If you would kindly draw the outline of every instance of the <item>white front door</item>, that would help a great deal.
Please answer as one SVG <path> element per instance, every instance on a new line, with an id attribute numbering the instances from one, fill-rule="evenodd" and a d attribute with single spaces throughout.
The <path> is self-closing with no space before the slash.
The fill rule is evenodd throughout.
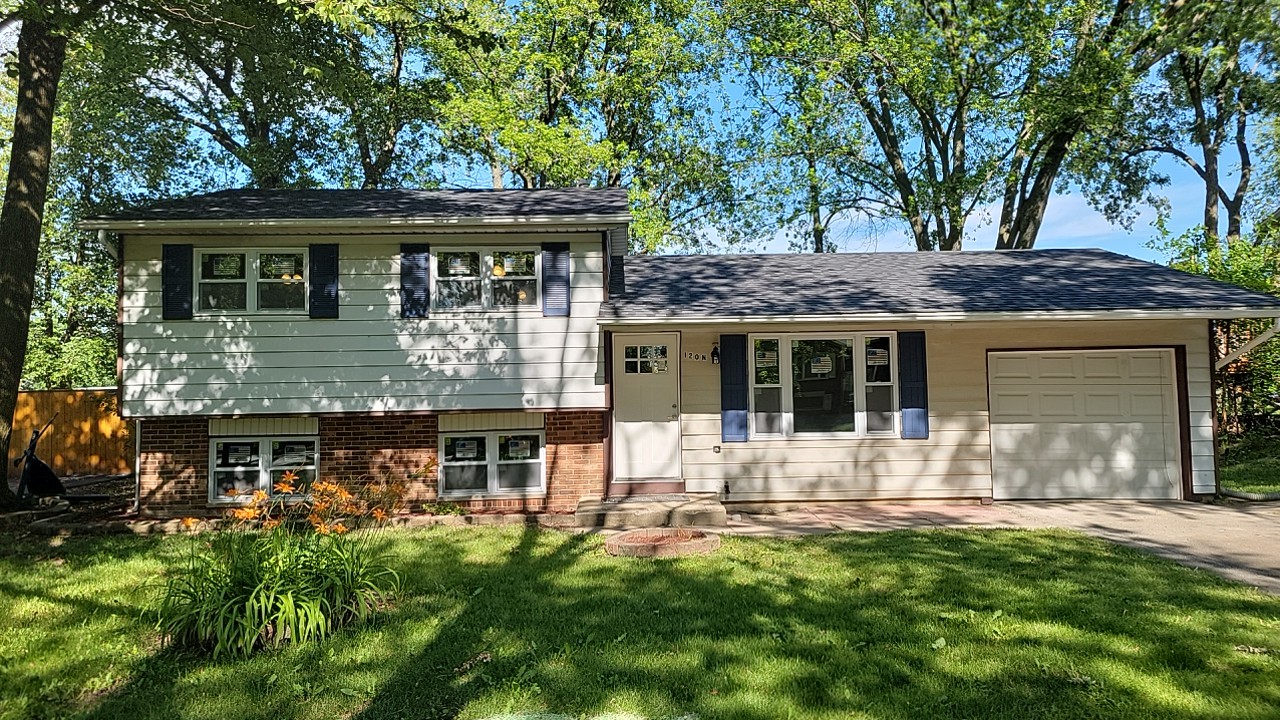
<path id="1" fill-rule="evenodd" d="M 1181 493 L 1179 430 L 1173 354 L 1169 349 L 1072 351 L 992 352 L 988 356 L 993 485 L 994 499 L 1119 498 L 1142 499 L 1176 499 Z"/>
<path id="2" fill-rule="evenodd" d="M 679 333 L 656 333 L 651 334 L 617 334 L 613 336 L 612 369 L 614 418 L 613 467 L 612 494 L 630 494 L 636 492 L 682 492 L 680 456 L 679 363 Z"/>

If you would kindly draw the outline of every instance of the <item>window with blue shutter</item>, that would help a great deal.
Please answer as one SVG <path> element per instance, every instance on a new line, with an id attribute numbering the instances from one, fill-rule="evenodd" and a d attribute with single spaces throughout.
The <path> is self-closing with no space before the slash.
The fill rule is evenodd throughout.
<path id="1" fill-rule="evenodd" d="M 309 279 L 310 287 L 309 314 L 311 318 L 339 318 L 338 283 L 338 244 L 311 244 L 309 250 Z"/>
<path id="2" fill-rule="evenodd" d="M 719 340 L 721 361 L 720 366 L 721 378 L 722 442 L 746 442 L 748 438 L 748 419 L 749 399 L 747 341 L 746 335 L 721 335 Z"/>
<path id="3" fill-rule="evenodd" d="M 902 431 L 900 436 L 905 439 L 928 439 L 929 432 L 928 390 L 925 333 L 920 331 L 898 332 L 899 366 L 899 387 Z"/>
<path id="4" fill-rule="evenodd" d="M 543 295 L 543 316 L 557 317 L 570 316 L 570 289 L 571 261 L 568 243 L 544 243 L 542 247 Z"/>
<path id="5" fill-rule="evenodd" d="M 401 316 L 405 318 L 422 318 L 429 317 L 431 304 L 430 293 L 430 276 L 431 258 L 429 244 L 401 244 L 401 286 L 400 290 Z"/>
<path id="6" fill-rule="evenodd" d="M 164 244 L 162 248 L 162 317 L 166 320 L 174 320 L 191 319 L 193 315 L 193 246 L 189 244 Z"/>

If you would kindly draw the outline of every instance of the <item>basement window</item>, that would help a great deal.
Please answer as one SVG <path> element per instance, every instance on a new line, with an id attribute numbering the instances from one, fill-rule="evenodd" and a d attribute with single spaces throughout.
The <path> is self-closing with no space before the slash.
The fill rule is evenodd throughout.
<path id="1" fill-rule="evenodd" d="M 526 431 L 499 431 L 451 433 L 440 436 L 440 497 L 450 497 L 482 495 L 539 495 L 545 493 L 545 439 L 543 433 Z"/>
<path id="2" fill-rule="evenodd" d="M 255 491 L 260 490 L 274 496 L 278 494 L 275 489 L 278 484 L 284 481 L 286 473 L 292 473 L 292 485 L 300 491 L 316 480 L 318 467 L 318 437 L 237 437 L 233 438 L 213 438 L 210 443 L 209 486 L 209 500 L 213 503 L 237 503 L 247 501 Z"/>

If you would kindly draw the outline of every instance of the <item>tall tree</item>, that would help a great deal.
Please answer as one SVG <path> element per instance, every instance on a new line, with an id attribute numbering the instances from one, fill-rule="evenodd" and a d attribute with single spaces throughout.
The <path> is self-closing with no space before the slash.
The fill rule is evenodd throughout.
<path id="1" fill-rule="evenodd" d="M 729 0 L 728 9 L 743 51 L 810 68 L 813 76 L 830 79 L 843 90 L 844 103 L 859 110 L 869 143 L 862 175 L 883 212 L 903 222 L 919 250 L 959 250 L 963 245 L 969 220 L 979 207 L 998 201 L 997 248 L 1032 247 L 1048 202 L 1070 162 L 1079 138 L 1089 131 L 1113 128 L 1121 120 L 1131 88 L 1191 26 L 1213 14 L 1221 3 L 1148 0 L 1056 0 L 1046 4 L 996 3 L 989 0 L 902 0 L 888 4 L 869 0 Z M 1093 155 L 1093 164 L 1109 162 L 1105 156 Z"/>
<path id="2" fill-rule="evenodd" d="M 860 124 L 849 119 L 850 109 L 838 103 L 832 84 L 810 74 L 804 66 L 774 61 L 768 57 L 750 56 L 742 102 L 748 108 L 731 112 L 741 118 L 731 130 L 733 151 L 729 154 L 736 197 L 718 224 L 717 235 L 735 245 L 780 232 L 787 236 L 794 251 L 835 252 L 840 228 L 855 225 L 860 215 L 873 214 L 876 197 L 868 195 Z"/>
<path id="3" fill-rule="evenodd" d="M 446 151 L 471 161 L 471 166 L 486 171 L 495 188 L 511 183 L 526 188 L 580 184 L 627 185 L 645 212 L 634 227 L 646 246 L 671 241 L 708 214 L 711 204 L 704 199 L 723 189 L 722 167 L 705 162 L 719 156 L 709 139 L 709 106 L 698 90 L 715 77 L 714 48 L 708 41 L 708 7 L 699 0 L 595 0 L 585 3 L 536 0 L 515 4 L 489 0 L 473 0 L 452 34 L 437 34 L 428 41 L 452 94 L 441 110 L 441 125 Z"/>
<path id="4" fill-rule="evenodd" d="M 50 167 L 53 121 L 59 83 L 66 55 L 67 33 L 78 29 L 97 8 L 93 6 L 71 9 L 44 3 L 27 3 L 11 11 L 11 22 L 21 22 L 17 46 L 17 95 L 15 99 L 13 131 L 10 140 L 10 158 L 3 206 L 0 210 L 0 247 L 6 260 L 0 266 L 0 338 L 6 338 L 0 345 L 0 458 L 4 459 L 0 473 L 0 505 L 13 503 L 7 480 L 8 456 L 18 389 L 26 351 L 31 306 L 34 294 L 34 272 L 38 257 Z"/>
<path id="5" fill-rule="evenodd" d="M 1253 121 L 1268 122 L 1280 112 L 1280 82 L 1276 78 L 1275 52 L 1280 35 L 1276 29 L 1274 4 L 1265 0 L 1240 0 L 1232 12 L 1215 14 L 1188 36 L 1163 63 L 1136 116 L 1143 122 L 1129 122 L 1121 136 L 1129 145 L 1123 149 L 1131 161 L 1141 162 L 1144 156 L 1157 154 L 1175 158 L 1204 182 L 1202 235 L 1207 249 L 1216 248 L 1222 235 L 1222 216 L 1225 212 L 1227 244 L 1241 238 L 1248 210 L 1247 204 L 1254 177 L 1255 163 Z"/>

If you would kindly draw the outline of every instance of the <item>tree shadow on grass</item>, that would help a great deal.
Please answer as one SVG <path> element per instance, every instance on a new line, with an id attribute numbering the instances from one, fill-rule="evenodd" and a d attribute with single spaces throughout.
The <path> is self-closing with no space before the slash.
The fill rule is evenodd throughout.
<path id="1" fill-rule="evenodd" d="M 629 708 L 668 715 L 692 712 L 704 717 L 773 718 L 793 713 L 812 716 L 908 718 L 922 716 L 1090 717 L 1102 713 L 1140 717 L 1194 715 L 1195 695 L 1230 704 L 1242 697 L 1241 718 L 1280 700 L 1275 686 L 1222 681 L 1234 670 L 1247 677 L 1255 668 L 1222 638 L 1240 634 L 1240 624 L 1278 612 L 1275 599 L 1232 592 L 1212 577 L 1193 578 L 1179 568 L 1079 537 L 1039 533 L 907 533 L 737 545 L 738 552 L 711 561 L 651 562 L 605 559 L 574 567 L 587 546 L 580 538 L 565 539 L 539 554 L 539 535 L 530 529 L 502 564 L 448 569 L 464 587 L 482 587 L 421 650 L 404 660 L 358 718 L 473 716 L 488 712 L 543 709 L 582 715 Z M 1211 612 L 1198 627 L 1187 622 L 1187 608 Z M 432 576 L 429 560 L 413 572 Z M 489 654 L 481 667 L 466 664 Z"/>
<path id="2" fill-rule="evenodd" d="M 388 536 L 387 545 L 405 574 L 407 598 L 378 623 L 345 632 L 323 644 L 249 659 L 203 662 L 159 654 L 143 662 L 129 684 L 101 700 L 89 717 L 239 717 L 474 718 L 519 711 L 551 711 L 579 717 L 624 710 L 659 718 L 691 713 L 707 718 L 1115 717 L 1265 717 L 1280 705 L 1276 656 L 1241 652 L 1236 646 L 1280 647 L 1280 601 L 1126 549 L 1065 532 L 906 532 L 767 541 L 729 538 L 716 556 L 675 561 L 641 561 L 603 556 L 599 537 L 524 530 L 443 530 Z M 273 674 L 289 674 L 288 681 L 267 682 Z"/>

